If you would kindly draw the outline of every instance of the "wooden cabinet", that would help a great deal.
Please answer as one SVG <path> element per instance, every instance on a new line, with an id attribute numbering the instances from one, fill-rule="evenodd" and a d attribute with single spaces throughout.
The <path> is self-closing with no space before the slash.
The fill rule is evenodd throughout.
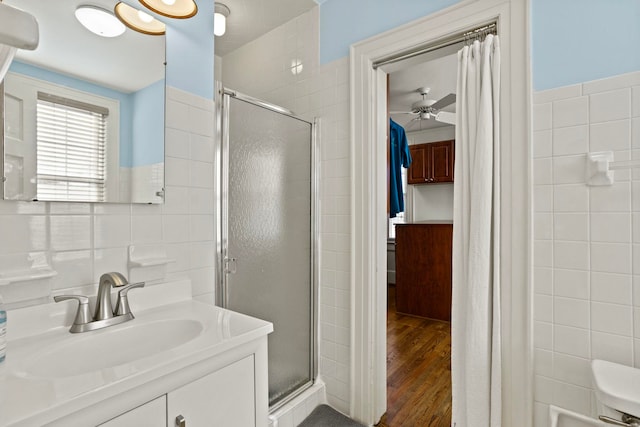
<path id="1" fill-rule="evenodd" d="M 413 224 L 396 224 L 396 304 L 397 312 L 446 321 L 451 321 L 452 281 L 452 224 L 440 223 L 417 223 Z"/>
<path id="2" fill-rule="evenodd" d="M 408 184 L 426 184 L 448 182 L 453 182 L 454 164 L 454 140 L 420 144 L 410 146 L 410 153 L 412 158 L 412 162 L 408 171 Z"/>

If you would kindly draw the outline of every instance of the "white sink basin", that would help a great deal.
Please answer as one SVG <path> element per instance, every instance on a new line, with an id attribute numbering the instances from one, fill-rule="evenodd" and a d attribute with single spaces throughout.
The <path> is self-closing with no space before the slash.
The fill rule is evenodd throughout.
<path id="1" fill-rule="evenodd" d="M 161 320 L 144 323 L 136 323 L 136 319 L 125 324 L 108 328 L 101 331 L 94 331 L 70 335 L 63 342 L 49 347 L 43 352 L 33 356 L 25 365 L 23 373 L 27 376 L 46 378 L 61 378 L 79 375 L 115 367 L 129 363 L 133 360 L 142 360 L 147 357 L 176 348 L 198 337 L 203 331 L 203 324 L 193 319 L 179 319 Z"/>

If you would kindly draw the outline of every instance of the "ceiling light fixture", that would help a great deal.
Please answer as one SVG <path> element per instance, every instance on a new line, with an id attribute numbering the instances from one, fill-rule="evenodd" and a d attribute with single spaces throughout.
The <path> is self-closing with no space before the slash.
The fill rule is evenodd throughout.
<path id="1" fill-rule="evenodd" d="M 124 25 L 108 10 L 96 6 L 88 5 L 80 5 L 75 11 L 75 17 L 84 27 L 93 33 L 103 37 L 116 37 L 124 33 L 126 29 Z"/>
<path id="2" fill-rule="evenodd" d="M 116 4 L 114 10 L 116 15 L 121 22 L 131 29 L 144 34 L 151 35 L 164 35 L 166 30 L 165 24 L 154 18 L 145 12 L 132 7 L 125 3 L 121 2 Z"/>
<path id="3" fill-rule="evenodd" d="M 168 17 L 182 19 L 189 18 L 195 15 L 198 9 L 194 0 L 139 0 L 141 4 L 156 13 Z"/>
<path id="4" fill-rule="evenodd" d="M 230 9 L 225 5 L 221 3 L 215 3 L 214 16 L 214 36 L 221 36 L 225 34 L 226 30 L 226 19 L 230 13 Z"/>

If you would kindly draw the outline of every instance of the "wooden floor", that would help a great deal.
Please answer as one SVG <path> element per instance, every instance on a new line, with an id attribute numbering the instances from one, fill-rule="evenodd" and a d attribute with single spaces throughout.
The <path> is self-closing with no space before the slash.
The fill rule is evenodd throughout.
<path id="1" fill-rule="evenodd" d="M 451 427 L 451 323 L 398 314 L 395 309 L 395 289 L 390 286 L 387 327 L 387 412 L 377 426 L 382 427 Z"/>

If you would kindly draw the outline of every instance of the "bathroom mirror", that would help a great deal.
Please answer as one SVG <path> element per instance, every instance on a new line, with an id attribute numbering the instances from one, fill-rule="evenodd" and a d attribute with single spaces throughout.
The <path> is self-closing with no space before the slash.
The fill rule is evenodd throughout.
<path id="1" fill-rule="evenodd" d="M 113 37 L 104 37 L 89 31 L 75 17 L 76 8 L 87 4 L 113 12 L 116 0 L 11 0 L 4 0 L 6 4 L 28 11 L 37 18 L 40 29 L 40 44 L 35 51 L 19 50 L 4 81 L 3 110 L 2 158 L 3 196 L 4 200 L 67 201 L 133 203 L 162 203 L 164 198 L 165 42 L 165 36 L 154 36 L 142 34 L 123 26 L 123 33 Z"/>

